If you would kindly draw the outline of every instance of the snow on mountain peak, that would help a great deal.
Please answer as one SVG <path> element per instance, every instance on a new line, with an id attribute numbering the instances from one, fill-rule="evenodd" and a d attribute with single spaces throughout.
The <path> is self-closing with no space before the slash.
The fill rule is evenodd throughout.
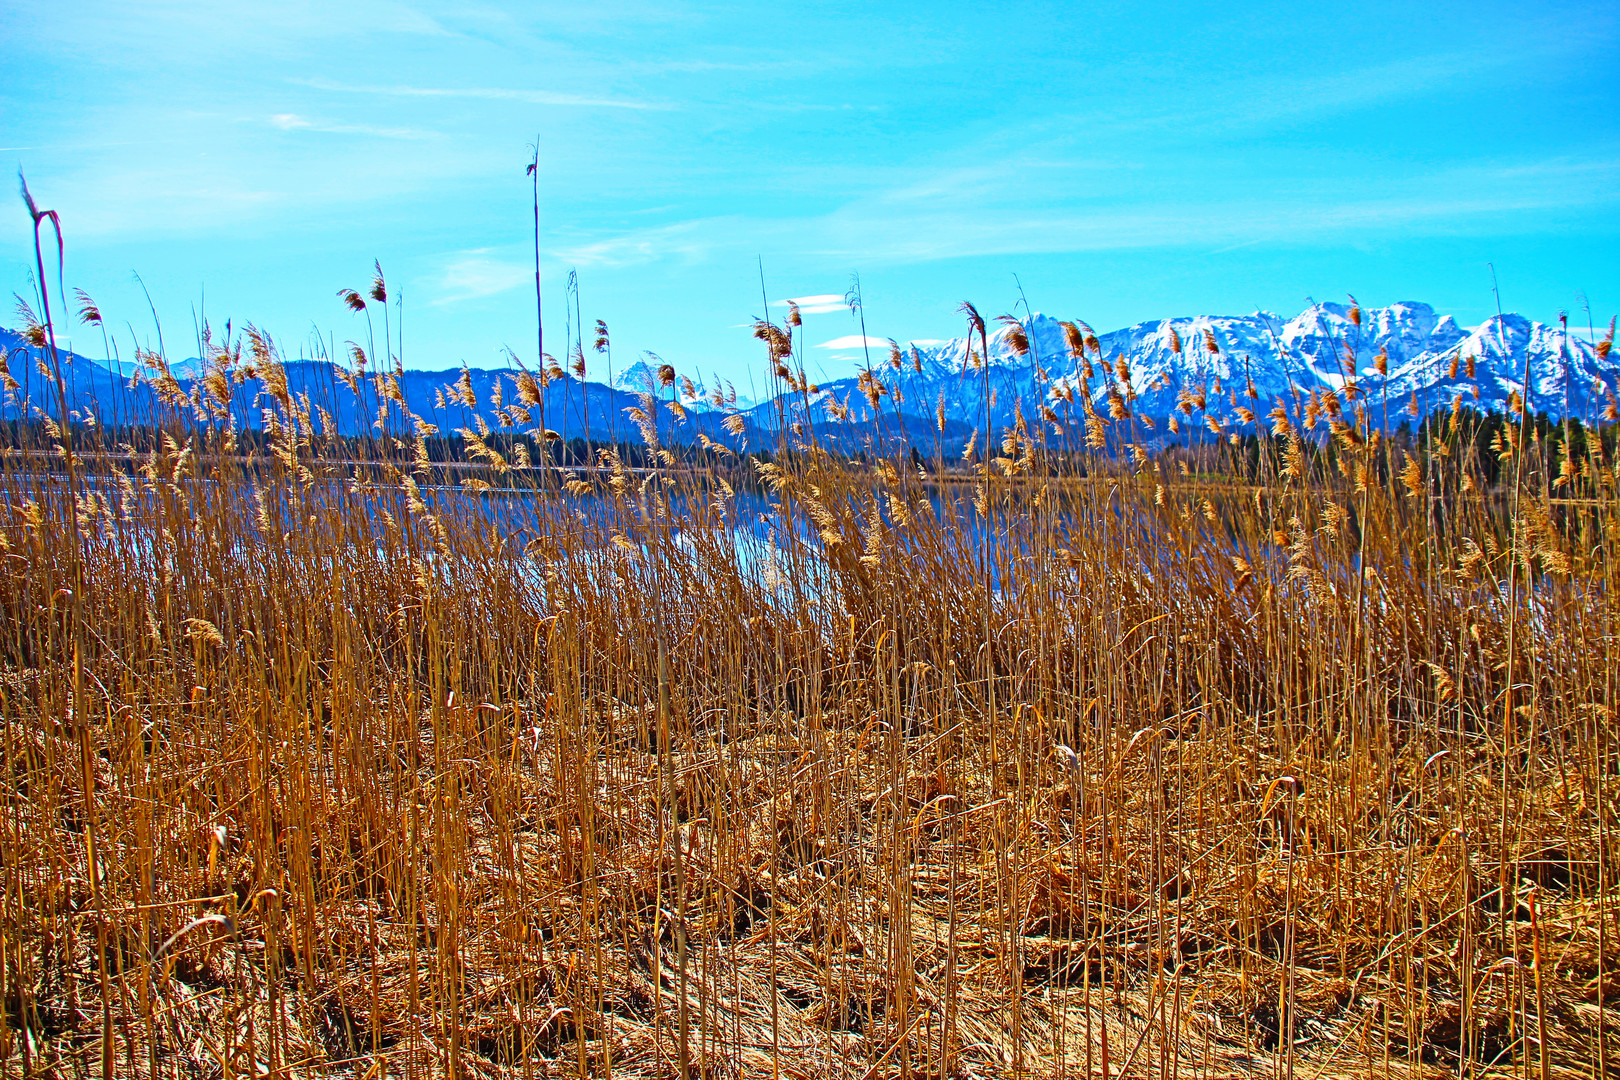
<path id="1" fill-rule="evenodd" d="M 1229 431 L 1254 430 L 1244 415 L 1263 416 L 1279 401 L 1297 418 L 1304 396 L 1323 388 L 1339 391 L 1350 382 L 1394 424 L 1456 403 L 1502 412 L 1522 389 L 1528 364 L 1532 410 L 1595 419 L 1620 387 L 1615 356 L 1600 361 L 1591 340 L 1516 314 L 1503 314 L 1467 330 L 1426 303 L 1404 301 L 1352 314 L 1350 305 L 1314 302 L 1289 319 L 1265 310 L 1237 316 L 1197 315 L 1150 320 L 1093 337 L 1085 323 L 1075 323 L 1096 347 L 1074 356 L 1064 322 L 1038 311 L 1019 323 L 987 326 L 988 364 L 978 364 L 979 337 L 907 342 L 899 368 L 882 363 L 863 387 L 855 376 L 823 381 L 809 403 L 815 430 L 830 435 L 835 417 L 865 423 L 886 415 L 914 441 L 937 441 L 944 430 L 981 430 L 987 397 L 996 425 L 1025 422 L 1079 426 L 1086 397 L 1106 416 L 1115 410 L 1109 394 L 1119 395 L 1136 438 L 1162 442 L 1171 436 L 1165 419 L 1179 413 L 1186 432 L 1211 421 Z M 564 378 L 549 388 L 547 422 L 565 432 L 615 430 L 624 410 L 642 392 L 667 400 L 671 389 L 660 385 L 657 358 L 649 355 L 616 372 L 611 387 Z M 694 378 L 677 376 L 672 392 L 697 423 L 718 427 L 718 414 L 742 409 L 760 429 L 773 430 L 780 414 L 776 404 L 755 405 L 719 381 L 722 405 Z M 75 408 L 128 408 L 131 393 L 118 373 L 76 357 L 67 372 Z M 412 409 L 446 431 L 471 420 L 471 410 L 439 415 L 445 372 L 409 371 L 402 381 Z M 320 393 L 332 391 L 329 365 L 296 363 L 287 368 Z M 342 431 L 363 426 L 363 403 L 335 402 L 331 408 Z M 481 402 L 508 373 L 475 370 L 473 379 Z M 23 341 L 0 329 L 0 345 L 20 350 Z M 1018 330 L 1027 339 L 1027 351 L 1014 348 Z M 24 398 L 35 382 L 24 377 Z M 29 373 L 31 362 L 13 366 Z"/>
<path id="2" fill-rule="evenodd" d="M 1457 394 L 1477 395 L 1479 406 L 1501 410 L 1522 382 L 1526 355 L 1531 359 L 1533 408 L 1561 416 L 1567 387 L 1570 410 L 1586 416 L 1596 400 L 1594 385 L 1614 385 L 1615 364 L 1600 365 L 1589 342 L 1515 314 L 1491 318 L 1470 333 L 1423 301 L 1401 301 L 1382 307 L 1359 307 L 1331 302 L 1313 303 L 1289 319 L 1263 310 L 1240 316 L 1199 315 L 1152 320 L 1098 336 L 1099 352 L 1073 358 L 1061 321 L 1038 312 L 1020 324 L 1031 345 L 1027 355 L 1017 355 L 1008 340 L 1014 327 L 1002 325 L 989 334 L 989 369 L 977 371 L 968 360 L 980 350 L 977 336 L 915 346 L 919 363 L 884 376 L 894 392 L 893 408 L 981 425 L 984 396 L 992 396 L 996 424 L 1011 423 L 1020 406 L 1027 418 L 1044 405 L 1061 419 L 1079 420 L 1075 395 L 1087 394 L 1104 411 L 1110 385 L 1126 397 L 1132 415 L 1168 417 L 1188 398 L 1204 400 L 1207 415 L 1231 423 L 1240 404 L 1262 414 L 1277 400 L 1322 387 L 1338 389 L 1355 380 L 1363 395 L 1424 410 L 1448 405 Z M 849 378 L 823 385 L 835 399 L 847 400 L 857 419 L 870 416 Z M 1473 377 L 1468 376 L 1467 356 L 1475 357 Z"/>
<path id="3" fill-rule="evenodd" d="M 658 389 L 658 378 L 656 370 L 644 361 L 638 360 L 618 373 L 613 379 L 611 385 L 615 389 L 631 393 L 656 393 Z"/>

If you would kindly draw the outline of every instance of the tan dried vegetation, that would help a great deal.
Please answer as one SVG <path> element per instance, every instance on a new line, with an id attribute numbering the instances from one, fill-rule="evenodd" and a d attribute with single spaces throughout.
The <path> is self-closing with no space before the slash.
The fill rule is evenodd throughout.
<path id="1" fill-rule="evenodd" d="M 1595 447 L 1571 465 L 1578 505 L 1486 484 L 1459 443 L 1392 457 L 1353 385 L 1276 402 L 1258 479 L 1241 487 L 1116 450 L 1129 425 L 1082 405 L 1097 435 L 1060 458 L 1051 420 L 985 436 L 1006 453 L 953 486 L 912 457 L 857 464 L 806 446 L 767 465 L 692 468 L 672 446 L 656 471 L 554 472 L 516 466 L 475 437 L 506 497 L 444 489 L 386 369 L 348 373 L 395 418 L 363 467 L 324 455 L 319 415 L 292 395 L 272 344 L 249 335 L 266 441 L 240 446 L 222 404 L 248 386 L 242 351 L 219 345 L 193 397 L 175 380 L 161 434 L 128 457 L 86 425 L 37 427 L 48 469 L 16 437 L 0 476 L 1 872 L 0 1071 L 5 1077 L 784 1077 L 1601 1076 L 1615 1028 L 1616 561 L 1615 463 Z M 1071 355 L 1042 363 L 1102 374 L 1117 412 L 1131 404 L 1088 332 L 1073 329 Z M 761 510 L 801 542 L 748 547 Z M 1497 449 L 1510 477 L 1540 447 L 1506 438 Z M 791 326 L 769 357 L 794 383 Z M 740 479 L 757 467 L 765 493 L 750 503 Z M 531 404 L 543 390 L 529 375 L 511 389 Z M 994 521 L 974 530 L 970 501 Z"/>

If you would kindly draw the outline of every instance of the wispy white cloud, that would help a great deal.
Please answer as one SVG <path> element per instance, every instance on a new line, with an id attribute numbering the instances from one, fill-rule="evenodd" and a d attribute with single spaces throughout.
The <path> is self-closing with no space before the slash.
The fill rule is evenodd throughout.
<path id="1" fill-rule="evenodd" d="M 314 89 L 332 92 L 415 98 L 469 99 L 500 100 L 539 105 L 654 110 L 670 109 L 674 106 L 662 103 L 624 99 L 594 97 L 549 91 L 505 88 L 479 88 L 431 87 L 400 85 L 382 85 L 374 86 L 347 84 L 320 78 L 292 80 L 299 84 Z"/>
<path id="2" fill-rule="evenodd" d="M 543 240 L 548 290 L 575 264 L 626 349 L 667 348 L 677 363 L 756 364 L 758 344 L 723 327 L 761 303 L 754 257 L 763 252 L 776 290 L 833 285 L 857 267 L 872 281 L 877 332 L 957 333 L 948 297 L 1006 292 L 1012 267 L 1054 308 L 1072 295 L 1107 325 L 1236 293 L 1270 307 L 1291 272 L 1326 290 L 1329 266 L 1366 272 L 1337 254 L 1387 248 L 1401 288 L 1477 322 L 1484 312 L 1448 299 L 1443 236 L 1518 266 L 1518 280 L 1585 284 L 1606 308 L 1617 290 L 1583 237 L 1612 235 L 1620 218 L 1620 134 L 1574 63 L 1549 42 L 1571 24 L 1585 26 L 1578 50 L 1615 42 L 1616 15 L 1589 0 L 1572 10 L 1439 16 L 1395 5 L 1355 22 L 1329 65 L 1290 63 L 1328 19 L 1281 36 L 1178 9 L 1166 25 L 1183 64 L 1135 48 L 1141 16 L 1089 21 L 1086 65 L 1074 66 L 1069 46 L 971 12 L 933 20 L 917 5 L 881 24 L 812 5 L 797 13 L 799 43 L 782 56 L 750 45 L 751 13 L 712 5 L 421 4 L 419 0 L 360 0 L 329 10 L 308 0 L 245 8 L 185 0 L 130 6 L 103 0 L 12 0 L 7 21 L 39 56 L 41 78 L 18 85 L 10 154 L 69 225 L 69 275 L 137 264 L 150 281 L 207 279 L 211 306 L 229 303 L 244 315 L 294 326 L 331 308 L 331 289 L 355 276 L 330 265 L 339 250 L 411 270 L 420 356 L 486 348 L 531 322 L 524 142 L 549 148 Z M 796 297 L 813 337 L 855 330 L 837 293 Z M 962 63 L 1012 47 L 1021 60 L 964 83 Z M 26 216 L 0 216 L 0 255 L 27 247 Z M 1 292 L 23 287 L 26 260 L 0 258 Z M 910 24 L 916 47 L 885 56 L 886 28 Z M 865 343 L 807 350 L 833 368 Z M 1203 255 L 1267 245 L 1265 258 Z M 784 128 L 778 108 L 804 109 Z M 143 66 L 173 77 L 141 79 Z"/>
<path id="3" fill-rule="evenodd" d="M 384 127 L 369 125 L 337 123 L 311 118 L 292 113 L 279 113 L 270 117 L 270 124 L 284 131 L 305 131 L 330 134 L 348 134 L 397 139 L 420 139 L 434 137 L 437 132 L 417 128 L 395 127 Z"/>
<path id="4" fill-rule="evenodd" d="M 637 61 L 629 60 L 626 65 L 639 71 L 662 74 L 680 73 L 740 72 L 744 73 L 765 72 L 780 75 L 785 69 L 797 71 L 815 71 L 813 63 L 807 60 L 795 60 L 772 53 L 761 59 L 744 62 L 730 62 L 689 58 Z"/>
<path id="5" fill-rule="evenodd" d="M 715 244 L 715 239 L 727 235 L 725 218 L 713 218 L 680 222 L 603 238 L 556 250 L 552 254 L 561 261 L 574 265 L 610 268 L 620 268 L 672 259 L 693 262 L 706 256 Z"/>
<path id="6" fill-rule="evenodd" d="M 437 283 L 441 294 L 430 302 L 434 306 L 442 306 L 497 295 L 508 291 L 533 280 L 533 266 L 506 260 L 490 255 L 490 249 L 482 248 L 458 253 L 446 264 Z"/>
<path id="7" fill-rule="evenodd" d="M 838 294 L 819 294 L 817 295 L 785 299 L 773 302 L 773 306 L 786 307 L 789 303 L 796 304 L 802 314 L 819 314 L 847 310 L 846 298 Z"/>
<path id="8" fill-rule="evenodd" d="M 1229 249 L 1263 243 L 1293 244 L 1387 235 L 1394 230 L 1448 236 L 1485 229 L 1533 228 L 1540 214 L 1574 209 L 1609 210 L 1620 205 L 1620 161 L 1606 157 L 1523 164 L 1476 162 L 1375 183 L 1355 176 L 1332 188 L 1276 192 L 1267 197 L 1189 197 L 1091 207 L 1054 199 L 1034 210 L 1008 199 L 987 199 L 977 206 L 948 199 L 916 204 L 887 190 L 856 198 L 823 214 L 798 217 L 721 216 L 691 219 L 602 237 L 555 254 L 572 263 L 618 268 L 656 263 L 748 258 L 758 250 L 792 251 L 800 255 L 894 266 L 960 258 L 1185 248 Z M 840 311 L 843 298 L 823 293 L 796 299 L 804 313 Z"/>
<path id="9" fill-rule="evenodd" d="M 1018 182 L 1015 175 L 994 195 L 966 205 L 948 197 L 914 203 L 910 187 L 856 199 L 820 217 L 802 221 L 782 232 L 811 238 L 817 254 L 904 263 L 963 257 L 1163 248 L 1204 245 L 1232 248 L 1263 242 L 1297 243 L 1420 228 L 1431 234 L 1449 234 L 1535 221 L 1526 215 L 1573 210 L 1609 210 L 1620 204 L 1620 159 L 1611 153 L 1581 158 L 1544 159 L 1531 162 L 1460 162 L 1442 169 L 1376 181 L 1358 177 L 1304 191 L 1278 191 L 1271 197 L 1186 198 L 1130 202 L 1095 209 L 1055 197 L 1033 212 L 1008 196 Z"/>
<path id="10" fill-rule="evenodd" d="M 1160 113 L 1143 125 L 1160 124 L 1186 130 L 1248 130 L 1274 123 L 1359 108 L 1383 101 L 1416 95 L 1432 88 L 1470 77 L 1478 79 L 1497 69 L 1522 62 L 1522 55 L 1510 49 L 1483 54 L 1476 50 L 1456 50 L 1400 58 L 1338 69 L 1305 68 L 1300 74 L 1278 71 L 1229 81 L 1201 99 L 1194 109 Z"/>
<path id="11" fill-rule="evenodd" d="M 867 347 L 887 349 L 889 345 L 888 339 L 856 334 L 839 337 L 817 345 L 817 348 L 833 350 L 843 350 Z"/>

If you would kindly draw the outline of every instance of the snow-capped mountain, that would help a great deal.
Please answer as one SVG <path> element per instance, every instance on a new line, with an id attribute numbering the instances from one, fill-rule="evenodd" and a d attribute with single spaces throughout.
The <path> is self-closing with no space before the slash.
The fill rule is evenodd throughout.
<path id="1" fill-rule="evenodd" d="M 1494 317 L 1470 332 L 1424 303 L 1405 302 L 1353 312 L 1346 304 L 1314 304 L 1288 320 L 1271 312 L 1156 320 L 1098 335 L 1076 323 L 1085 348 L 1075 356 L 1065 324 L 1043 313 L 988 333 L 988 365 L 977 363 L 978 338 L 906 346 L 897 360 L 885 355 L 871 373 L 825 382 L 812 391 L 754 405 L 721 383 L 720 404 L 698 379 L 679 373 L 672 389 L 660 385 L 656 364 L 640 359 L 617 373 L 611 385 L 563 377 L 545 388 L 544 424 L 566 437 L 640 441 L 640 430 L 626 415 L 652 392 L 661 441 L 695 443 L 698 433 L 736 448 L 773 446 L 783 420 L 803 436 L 852 450 L 875 440 L 956 452 L 969 432 L 982 429 L 987 392 L 994 425 L 1046 423 L 1071 432 L 1081 430 L 1086 397 L 1104 418 L 1123 406 L 1132 422 L 1130 439 L 1162 444 L 1174 438 L 1166 418 L 1179 415 L 1183 438 L 1212 418 L 1226 430 L 1252 430 L 1240 408 L 1263 420 L 1281 398 L 1297 424 L 1302 400 L 1316 390 L 1340 390 L 1353 379 L 1375 422 L 1395 424 L 1455 402 L 1500 412 L 1521 389 L 1528 362 L 1534 412 L 1597 419 L 1620 388 L 1615 356 L 1601 360 L 1589 340 L 1515 314 Z M 519 376 L 511 370 L 406 371 L 397 386 L 411 412 L 447 435 L 464 428 L 538 428 L 542 409 L 519 403 Z M 283 364 L 293 398 L 302 395 L 330 433 L 358 434 L 376 430 L 379 408 L 405 421 L 372 376 L 351 386 L 342 370 L 323 360 Z M 150 382 L 121 375 L 102 363 L 64 353 L 69 408 L 107 424 L 151 422 L 166 410 Z M 0 328 L 17 389 L 0 400 L 0 417 L 15 417 L 31 407 L 57 415 L 54 385 L 40 374 L 38 357 L 18 335 Z M 227 411 L 240 428 L 261 425 L 264 382 L 251 378 L 234 388 Z M 202 380 L 174 370 L 181 393 L 200 401 Z M 742 419 L 741 435 L 722 426 L 733 412 Z M 672 391 L 685 417 L 667 407 Z M 1020 333 L 1029 347 L 1013 348 Z"/>
<path id="2" fill-rule="evenodd" d="M 638 360 L 616 374 L 610 384 L 614 389 L 629 393 L 659 393 L 658 377 L 656 369 L 644 361 Z"/>
<path id="3" fill-rule="evenodd" d="M 1011 424 L 1020 411 L 1033 426 L 1046 406 L 1062 425 L 1081 422 L 1085 395 L 1106 418 L 1113 388 L 1130 414 L 1153 425 L 1141 433 L 1147 441 L 1165 441 L 1170 431 L 1160 422 L 1173 414 L 1201 428 L 1206 414 L 1227 426 L 1237 423 L 1239 406 L 1262 417 L 1283 397 L 1297 421 L 1297 399 L 1319 389 L 1338 390 L 1353 380 L 1381 423 L 1386 402 L 1391 423 L 1449 405 L 1461 393 L 1473 407 L 1501 411 L 1523 383 L 1526 358 L 1531 369 L 1532 409 L 1561 418 L 1567 407 L 1574 416 L 1592 418 L 1602 413 L 1605 393 L 1615 388 L 1615 360 L 1600 361 L 1590 341 L 1517 315 L 1494 317 L 1471 333 L 1423 302 L 1399 302 L 1383 308 L 1359 309 L 1359 324 L 1348 305 L 1316 303 L 1290 319 L 1265 311 L 1242 316 L 1203 316 L 1156 320 L 1098 335 L 1082 356 L 1073 356 L 1063 323 L 1040 312 L 1016 326 L 1001 325 L 988 335 L 989 365 L 977 367 L 978 339 L 959 338 L 927 346 L 905 347 L 897 367 L 891 358 L 873 372 L 882 387 L 877 408 L 898 423 L 905 416 L 931 427 L 939 418 L 982 427 L 984 394 L 991 394 L 995 425 Z M 869 394 L 874 384 L 857 376 L 822 384 L 809 412 L 818 424 L 835 423 L 845 410 L 854 421 L 873 420 Z M 1021 330 L 1029 348 L 1021 355 L 1011 343 Z M 762 427 L 771 426 L 763 406 L 755 411 Z"/>
<path id="4" fill-rule="evenodd" d="M 677 373 L 673 389 L 677 399 L 686 410 L 697 412 L 726 412 L 751 408 L 754 402 L 744 395 L 739 395 L 731 383 L 715 378 L 721 401 L 716 403 L 713 391 L 707 387 L 699 374 Z M 661 386 L 657 368 L 643 360 L 638 360 L 614 376 L 611 384 L 614 389 L 631 394 L 651 393 L 656 397 L 668 400 L 671 390 Z"/>
<path id="5" fill-rule="evenodd" d="M 1390 393 L 1436 397 L 1446 404 L 1459 394 L 1478 407 L 1499 412 L 1507 407 L 1510 395 L 1523 389 L 1528 359 L 1532 408 L 1539 413 L 1593 420 L 1603 413 L 1608 395 L 1617 389 L 1615 356 L 1600 360 L 1594 347 L 1577 335 L 1511 313 L 1490 319 L 1443 351 L 1414 357 L 1403 367 L 1391 370 Z"/>

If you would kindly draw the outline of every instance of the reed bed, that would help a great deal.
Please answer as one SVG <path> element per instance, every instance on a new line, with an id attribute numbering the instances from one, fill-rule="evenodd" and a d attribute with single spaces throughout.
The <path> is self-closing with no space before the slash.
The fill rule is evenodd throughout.
<path id="1" fill-rule="evenodd" d="M 1259 446 L 1247 470 L 1223 430 L 1198 459 L 1137 449 L 1125 375 L 1112 414 L 992 430 L 997 457 L 872 452 L 864 462 L 821 451 L 785 407 L 773 458 L 659 448 L 659 468 L 633 472 L 605 450 L 597 472 L 524 467 L 469 431 L 485 479 L 448 474 L 424 452 L 425 421 L 403 414 L 387 368 L 352 373 L 383 411 L 368 461 L 328 451 L 318 411 L 286 394 L 271 342 L 210 343 L 210 371 L 124 446 L 72 416 L 13 426 L 0 475 L 0 874 L 0 1077 L 877 1077 L 1608 1076 L 1620 1001 L 1615 975 L 1616 464 L 1610 443 L 1512 419 L 1500 427 L 1489 480 L 1453 409 L 1405 449 L 1380 435 L 1357 388 L 1307 388 L 1246 429 Z M 790 325 L 763 334 L 775 375 L 807 405 Z M 243 392 L 266 416 L 264 438 L 247 444 L 227 418 Z M 1072 364 L 1113 379 L 1078 332 Z M 532 405 L 545 384 L 513 379 L 510 400 Z"/>

